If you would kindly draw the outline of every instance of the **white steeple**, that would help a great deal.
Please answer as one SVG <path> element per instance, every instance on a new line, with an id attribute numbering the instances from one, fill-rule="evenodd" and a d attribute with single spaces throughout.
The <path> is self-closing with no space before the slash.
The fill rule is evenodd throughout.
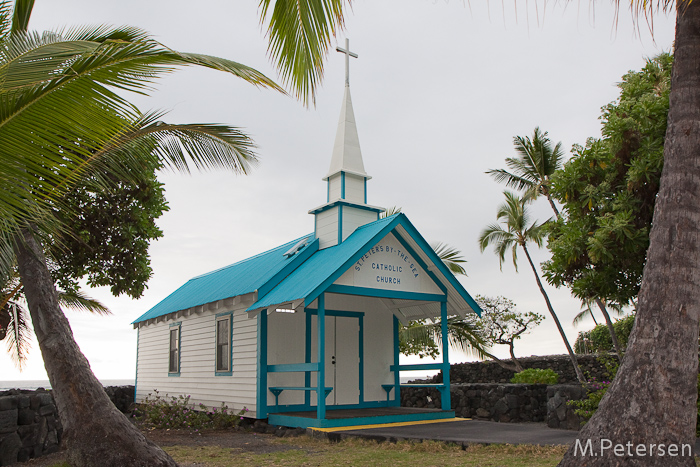
<path id="1" fill-rule="evenodd" d="M 323 178 L 327 183 L 327 203 L 308 212 L 315 215 L 315 233 L 320 242 L 318 247 L 322 249 L 339 244 L 358 227 L 378 219 L 379 213 L 384 211 L 383 208 L 367 205 L 367 182 L 371 177 L 365 172 L 349 87 L 349 57 L 359 57 L 349 50 L 349 40 L 346 39 L 346 48 L 337 47 L 338 51 L 345 54 L 346 70 L 344 95 L 328 174 Z"/>
<path id="2" fill-rule="evenodd" d="M 331 160 L 330 168 L 328 173 L 324 180 L 328 180 L 332 176 L 342 171 L 363 177 L 370 178 L 365 171 L 361 152 L 360 145 L 352 103 L 349 84 L 346 83 L 344 95 Z"/>

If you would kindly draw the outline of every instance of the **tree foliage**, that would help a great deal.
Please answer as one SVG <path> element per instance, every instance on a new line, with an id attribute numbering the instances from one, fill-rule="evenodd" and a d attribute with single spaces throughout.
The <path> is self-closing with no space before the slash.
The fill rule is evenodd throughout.
<path id="1" fill-rule="evenodd" d="M 552 285 L 568 285 L 575 296 L 582 299 L 599 298 L 612 304 L 626 305 L 638 294 L 649 241 L 649 232 L 663 164 L 663 151 L 669 102 L 670 80 L 672 56 L 665 53 L 647 61 L 643 70 L 628 72 L 619 84 L 620 98 L 602 108 L 602 138 L 588 140 L 585 146 L 574 146 L 572 158 L 552 178 L 552 193 L 563 205 L 564 217 L 551 224 L 548 245 L 553 257 L 543 265 L 544 275 Z"/>
<path id="2" fill-rule="evenodd" d="M 545 316 L 532 312 L 517 312 L 515 303 L 502 296 L 494 298 L 477 296 L 477 300 L 482 309 L 481 318 L 478 322 L 480 334 L 487 346 L 500 345 L 507 345 L 514 366 L 509 366 L 490 353 L 485 353 L 489 358 L 493 359 L 503 366 L 520 371 L 524 370 L 516 357 L 514 351 L 515 341 L 521 338 L 521 336 L 529 332 L 543 320 Z"/>
<path id="3" fill-rule="evenodd" d="M 589 331 L 579 333 L 574 345 L 576 353 L 591 353 L 610 352 L 614 350 L 609 331 L 605 324 L 599 324 Z M 613 324 L 615 333 L 623 350 L 626 348 L 635 320 L 635 314 L 616 320 Z"/>

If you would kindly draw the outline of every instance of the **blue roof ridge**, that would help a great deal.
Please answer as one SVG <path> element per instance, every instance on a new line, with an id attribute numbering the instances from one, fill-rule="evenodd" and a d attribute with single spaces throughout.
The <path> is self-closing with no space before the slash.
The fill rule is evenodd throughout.
<path id="1" fill-rule="evenodd" d="M 310 233 L 288 242 L 265 251 L 258 254 L 220 268 L 207 272 L 191 278 L 188 282 L 205 277 L 210 275 L 227 269 L 242 264 L 260 257 L 273 252 L 276 250 L 283 249 L 289 245 L 297 243 L 303 239 L 311 237 L 315 234 Z"/>

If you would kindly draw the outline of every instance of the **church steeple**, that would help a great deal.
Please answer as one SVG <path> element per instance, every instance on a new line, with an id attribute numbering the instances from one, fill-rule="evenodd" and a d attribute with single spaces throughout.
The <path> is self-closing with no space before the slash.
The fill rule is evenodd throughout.
<path id="1" fill-rule="evenodd" d="M 339 244 L 359 226 L 377 220 L 379 215 L 385 209 L 367 205 L 367 182 L 371 177 L 365 172 L 349 87 L 349 58 L 359 56 L 349 50 L 349 40 L 346 39 L 345 49 L 338 46 L 336 50 L 345 54 L 346 70 L 344 95 L 328 174 L 323 178 L 327 183 L 327 203 L 309 212 L 315 215 L 316 233 L 321 249 Z"/>

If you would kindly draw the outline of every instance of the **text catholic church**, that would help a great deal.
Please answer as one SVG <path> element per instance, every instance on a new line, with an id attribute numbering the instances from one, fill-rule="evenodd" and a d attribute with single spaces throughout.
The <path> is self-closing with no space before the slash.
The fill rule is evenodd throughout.
<path id="1" fill-rule="evenodd" d="M 452 418 L 449 391 L 449 362 L 446 342 L 447 318 L 481 310 L 403 213 L 381 218 L 382 208 L 367 204 L 367 183 L 371 177 L 365 172 L 352 106 L 348 76 L 348 60 L 352 54 L 346 41 L 346 70 L 345 92 L 329 171 L 323 180 L 328 184 L 326 202 L 308 212 L 314 216 L 314 232 L 273 249 L 190 280 L 132 323 L 138 332 L 136 399 L 139 403 L 155 390 L 168 395 L 191 395 L 191 402 L 217 408 L 223 403 L 235 411 L 246 408 L 250 417 L 268 420 L 270 424 L 296 427 L 330 427 L 418 420 Z M 399 323 L 425 318 L 442 319 L 444 353 L 442 362 L 418 365 L 399 365 Z M 400 371 L 442 369 L 444 383 L 435 385 L 442 393 L 442 409 L 400 408 Z"/>

